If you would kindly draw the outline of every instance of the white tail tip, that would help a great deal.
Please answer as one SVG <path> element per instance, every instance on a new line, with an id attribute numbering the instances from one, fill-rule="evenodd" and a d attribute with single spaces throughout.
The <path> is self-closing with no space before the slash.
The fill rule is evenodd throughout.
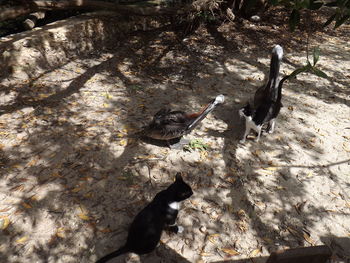
<path id="1" fill-rule="evenodd" d="M 277 54 L 280 61 L 282 59 L 283 55 L 283 48 L 279 45 L 275 45 L 275 46 L 272 51 L 272 53 Z"/>
<path id="2" fill-rule="evenodd" d="M 215 102 L 213 103 L 218 104 L 222 104 L 225 100 L 225 96 L 221 94 L 219 95 L 215 98 Z"/>

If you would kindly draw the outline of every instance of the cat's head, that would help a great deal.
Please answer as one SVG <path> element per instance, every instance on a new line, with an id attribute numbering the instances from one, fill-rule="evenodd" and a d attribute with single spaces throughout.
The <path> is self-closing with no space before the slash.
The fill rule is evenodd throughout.
<path id="1" fill-rule="evenodd" d="M 190 197 L 193 193 L 193 192 L 190 186 L 185 182 L 184 181 L 181 175 L 181 173 L 177 173 L 176 175 L 175 182 L 171 185 L 170 185 L 168 189 L 171 190 L 172 194 L 172 198 L 175 200 L 171 200 L 177 202 L 182 201 Z"/>
<path id="2" fill-rule="evenodd" d="M 241 108 L 239 111 L 240 118 L 241 117 L 248 117 L 252 116 L 253 112 L 253 111 L 249 103 L 248 102 L 246 106 Z"/>

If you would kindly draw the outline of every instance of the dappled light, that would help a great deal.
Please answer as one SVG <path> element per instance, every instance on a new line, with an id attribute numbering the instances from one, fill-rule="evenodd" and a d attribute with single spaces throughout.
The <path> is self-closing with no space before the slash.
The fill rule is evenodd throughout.
<path id="1" fill-rule="evenodd" d="M 186 229 L 180 234 L 163 233 L 159 248 L 145 256 L 125 255 L 111 262 L 150 262 L 239 262 L 250 257 L 256 262 L 265 262 L 271 252 L 280 249 L 326 244 L 334 253 L 334 258 L 349 260 L 350 209 L 349 154 L 350 150 L 349 119 L 349 43 L 340 36 L 336 41 L 326 34 L 317 35 L 311 44 L 321 46 L 320 68 L 330 76 L 325 80 L 306 72 L 284 83 L 281 112 L 277 119 L 275 134 L 263 133 L 260 142 L 254 142 L 255 134 L 250 133 L 245 144 L 239 143 L 244 131 L 244 123 L 238 114 L 239 108 L 249 100 L 268 75 L 270 54 L 273 44 L 281 44 L 286 52 L 281 67 L 282 75 L 288 74 L 305 62 L 305 49 L 296 33 L 290 34 L 291 41 L 276 33 L 262 39 L 255 34 L 256 26 L 244 26 L 240 29 L 229 23 L 218 28 L 203 25 L 193 34 L 183 39 L 170 27 L 151 27 L 146 32 L 109 29 L 108 16 L 99 19 L 83 15 L 52 24 L 1 40 L 0 49 L 9 53 L 1 57 L 3 63 L 10 63 L 13 70 L 0 72 L 0 262 L 92 262 L 124 244 L 128 227 L 133 218 L 156 194 L 173 182 L 176 172 L 182 172 L 195 193 L 184 202 L 177 220 Z M 162 106 L 195 113 L 219 94 L 225 94 L 225 103 L 218 106 L 186 139 L 198 139 L 199 147 L 185 150 L 149 143 L 134 136 Z M 58 40 L 59 33 L 70 41 L 66 46 Z M 98 25 L 100 36 L 92 34 Z M 81 30 L 82 42 L 75 30 Z"/>

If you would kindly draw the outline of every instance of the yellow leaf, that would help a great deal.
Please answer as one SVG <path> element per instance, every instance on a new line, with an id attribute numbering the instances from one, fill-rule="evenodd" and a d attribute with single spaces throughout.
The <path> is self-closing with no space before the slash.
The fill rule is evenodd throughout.
<path id="1" fill-rule="evenodd" d="M 24 236 L 20 238 L 15 241 L 17 244 L 22 244 L 28 240 L 28 236 Z"/>
<path id="2" fill-rule="evenodd" d="M 1 229 L 4 230 L 7 228 L 10 223 L 10 221 L 8 217 L 6 216 L 1 216 L 0 219 L 2 219 L 2 224 Z"/>
<path id="3" fill-rule="evenodd" d="M 79 218 L 83 220 L 90 220 L 90 217 L 88 215 L 81 213 L 77 215 L 79 216 Z"/>
<path id="4" fill-rule="evenodd" d="M 126 136 L 122 133 L 117 133 L 116 136 L 120 138 Z"/>
<path id="5" fill-rule="evenodd" d="M 65 228 L 61 227 L 57 229 L 56 232 L 56 236 L 57 236 L 61 238 L 65 238 L 66 237 L 65 232 Z"/>
<path id="6" fill-rule="evenodd" d="M 21 191 L 21 193 L 24 189 L 24 185 L 18 185 L 18 186 L 11 188 L 10 192 L 11 191 Z"/>
<path id="7" fill-rule="evenodd" d="M 254 250 L 250 253 L 250 257 L 254 257 L 261 253 L 262 251 L 262 247 L 261 247 L 259 248 L 258 248 Z"/>
<path id="8" fill-rule="evenodd" d="M 310 171 L 307 176 L 308 177 L 312 177 L 313 176 L 313 172 L 311 171 Z"/>
<path id="9" fill-rule="evenodd" d="M 215 244 L 216 242 L 215 237 L 218 237 L 220 235 L 218 234 L 211 234 L 213 235 L 209 235 L 208 239 L 211 243 Z"/>
<path id="10" fill-rule="evenodd" d="M 270 244 L 274 243 L 273 242 L 273 240 L 267 237 L 263 237 L 262 239 L 266 242 Z"/>
<path id="11" fill-rule="evenodd" d="M 263 169 L 271 171 L 276 171 L 277 169 L 277 167 L 267 167 L 263 168 Z"/>
<path id="12" fill-rule="evenodd" d="M 240 253 L 233 249 L 227 248 L 221 248 L 219 249 L 226 253 L 232 256 L 239 255 Z"/>
<path id="13" fill-rule="evenodd" d="M 309 244 L 314 245 L 315 243 L 315 242 L 309 235 L 304 232 L 303 235 L 303 237 Z"/>
<path id="14" fill-rule="evenodd" d="M 83 188 L 79 187 L 75 187 L 77 188 L 73 188 L 71 191 L 71 192 L 76 193 L 78 192 Z"/>
<path id="15" fill-rule="evenodd" d="M 33 208 L 32 207 L 32 205 L 28 203 L 24 202 L 22 202 L 22 206 L 26 208 L 27 209 Z"/>
<path id="16" fill-rule="evenodd" d="M 213 255 L 212 254 L 205 252 L 201 252 L 200 255 L 206 257 Z"/>
<path id="17" fill-rule="evenodd" d="M 124 139 L 120 141 L 119 144 L 119 145 L 124 146 L 128 145 L 127 144 L 127 140 Z"/>
<path id="18" fill-rule="evenodd" d="M 86 198 L 92 198 L 93 197 L 93 193 L 91 192 L 86 194 L 83 196 Z"/>
<path id="19" fill-rule="evenodd" d="M 279 190 L 285 190 L 286 188 L 282 186 L 276 186 L 276 189 Z"/>

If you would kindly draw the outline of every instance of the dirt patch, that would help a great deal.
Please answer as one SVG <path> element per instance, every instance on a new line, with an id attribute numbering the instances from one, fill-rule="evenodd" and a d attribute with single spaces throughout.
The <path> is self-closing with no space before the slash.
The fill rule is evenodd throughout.
<path id="1" fill-rule="evenodd" d="M 349 90 L 350 48 L 348 40 L 343 35 L 331 36 L 320 31 L 311 40 L 311 45 L 320 44 L 321 51 L 320 68 L 329 75 L 328 81 L 305 73 L 283 86 L 283 108 L 277 122 L 276 132 L 271 135 L 264 134 L 259 144 L 249 139 L 245 145 L 239 144 L 245 126 L 236 112 L 263 82 L 268 71 L 269 57 L 273 45 L 279 43 L 286 49 L 281 73 L 289 73 L 305 62 L 305 40 L 300 33 L 288 34 L 283 23 L 274 26 L 245 22 L 241 25 L 227 24 L 217 30 L 211 26 L 203 26 L 192 36 L 182 39 L 173 31 L 157 31 L 129 34 L 110 51 L 95 50 L 86 56 L 72 60 L 35 78 L 15 81 L 3 79 L 1 88 L 2 96 L 0 110 L 1 190 L 0 194 L 1 260 L 5 262 L 93 262 L 99 257 L 119 247 L 125 240 L 127 228 L 133 217 L 156 193 L 168 185 L 177 171 L 187 172 L 185 180 L 191 184 L 196 194 L 183 204 L 178 223 L 186 227 L 184 233 L 176 236 L 164 234 L 161 245 L 154 253 L 140 258 L 141 262 L 234 262 L 252 256 L 255 262 L 263 262 L 270 251 L 280 248 L 328 244 L 335 253 L 334 262 L 345 262 L 349 261 L 350 208 L 349 173 L 350 129 Z M 218 94 L 226 94 L 226 103 L 216 110 L 195 130 L 186 138 L 199 140 L 208 145 L 208 150 L 187 152 L 149 144 L 129 137 L 151 118 L 155 112 L 164 106 L 190 111 L 199 109 Z M 113 262 L 124 262 L 123 256 Z M 139 260 L 133 256 L 129 261 Z"/>

